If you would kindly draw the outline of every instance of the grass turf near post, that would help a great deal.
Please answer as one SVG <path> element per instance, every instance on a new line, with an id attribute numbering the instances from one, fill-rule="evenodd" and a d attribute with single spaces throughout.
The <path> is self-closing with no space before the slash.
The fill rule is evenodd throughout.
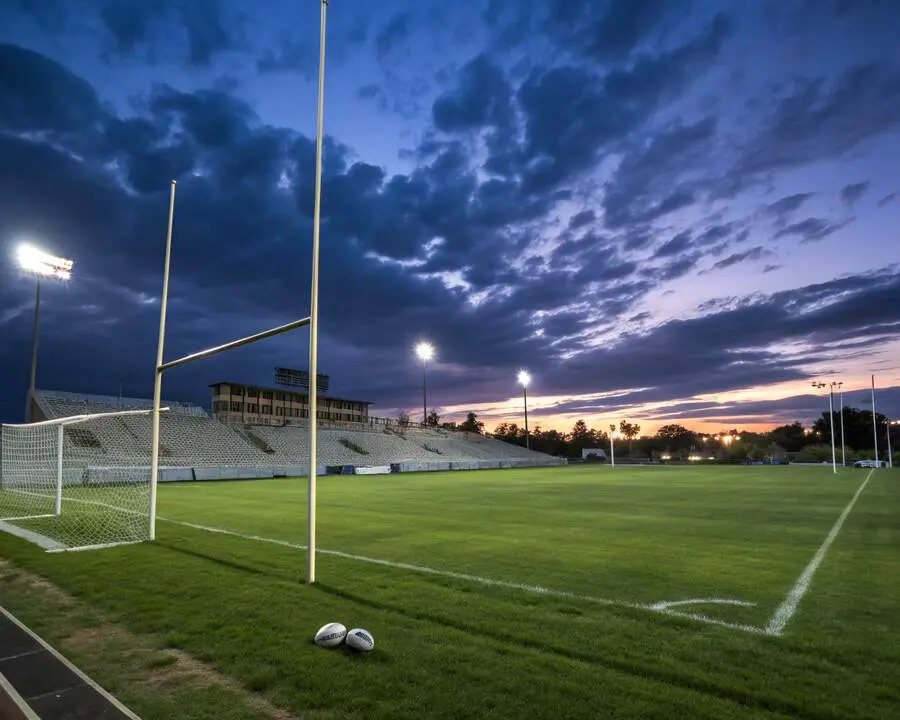
<path id="1" fill-rule="evenodd" d="M 17 539 L 0 537 L 0 553 L 47 576 L 134 632 L 148 633 L 203 660 L 279 705 L 318 717 L 478 717 L 490 709 L 494 717 L 583 717 L 586 706 L 598 717 L 778 717 L 815 718 L 890 717 L 900 694 L 889 678 L 897 675 L 900 659 L 876 639 L 899 626 L 882 608 L 897 591 L 898 545 L 880 541 L 900 506 L 897 477 L 877 471 L 782 639 L 758 636 L 632 608 L 536 594 L 329 556 L 320 557 L 321 585 L 301 585 L 305 555 L 299 550 L 160 522 L 159 543 L 69 556 L 47 555 Z M 320 486 L 320 541 L 322 547 L 636 603 L 729 595 L 757 603 L 753 608 L 703 608 L 728 619 L 762 625 L 790 589 L 865 475 L 848 470 L 836 477 L 818 468 L 616 468 L 590 468 L 324 479 Z M 302 544 L 304 483 L 288 481 L 164 485 L 159 502 L 162 516 Z M 369 628 L 376 636 L 376 652 L 364 657 L 324 651 L 311 643 L 314 630 L 331 619 Z M 854 552 L 853 567 L 834 579 L 827 573 L 840 552 Z M 876 586 L 862 584 L 872 558 L 885 576 Z M 875 673 L 861 665 L 860 646 L 872 645 L 868 658 Z M 870 491 L 880 511 L 871 516 Z"/>

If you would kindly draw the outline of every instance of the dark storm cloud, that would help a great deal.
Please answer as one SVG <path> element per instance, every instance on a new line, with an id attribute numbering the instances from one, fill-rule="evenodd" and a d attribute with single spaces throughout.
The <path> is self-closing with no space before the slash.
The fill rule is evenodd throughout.
<path id="1" fill-rule="evenodd" d="M 798 210 L 810 199 L 815 196 L 815 193 L 796 193 L 782 198 L 763 207 L 763 211 L 767 214 L 775 218 L 778 223 L 783 224 L 787 222 L 789 216 Z"/>
<path id="2" fill-rule="evenodd" d="M 832 84 L 821 78 L 801 80 L 794 84 L 790 92 L 777 100 L 763 130 L 755 138 L 739 162 L 737 170 L 742 173 L 759 173 L 802 165 L 811 162 L 839 157 L 867 140 L 895 129 L 900 123 L 900 95 L 896 91 L 900 78 L 900 69 L 870 63 L 849 68 Z"/>
<path id="3" fill-rule="evenodd" d="M 599 151 L 613 143 L 621 142 L 648 119 L 662 104 L 677 99 L 716 57 L 729 30 L 729 24 L 725 16 L 719 15 L 697 36 L 672 50 L 656 55 L 640 55 L 626 68 L 613 70 L 601 78 L 590 69 L 574 66 L 563 66 L 544 71 L 533 71 L 520 87 L 517 96 L 524 119 L 524 141 L 520 146 L 507 147 L 505 151 L 513 157 L 512 167 L 521 173 L 524 188 L 528 193 L 547 192 L 566 180 L 572 181 L 595 163 Z M 668 205 L 674 208 L 680 206 L 682 193 L 674 193 Z"/>
<path id="4" fill-rule="evenodd" d="M 882 197 L 877 203 L 879 207 L 883 207 L 887 205 L 897 198 L 900 193 L 895 191 L 888 194 Z"/>
<path id="5" fill-rule="evenodd" d="M 819 158 L 837 134 L 836 148 L 852 149 L 895 121 L 885 79 L 863 74 L 833 83 L 803 81 L 777 94 L 762 131 L 748 124 L 739 143 L 711 104 L 695 105 L 687 95 L 717 63 L 733 26 L 724 15 L 688 26 L 663 0 L 597 2 L 491 2 L 497 30 L 513 45 L 527 38 L 528 61 L 516 65 L 491 42 L 488 53 L 456 56 L 460 71 L 436 82 L 430 69 L 412 68 L 409 76 L 364 86 L 356 93 L 391 111 L 437 96 L 405 157 L 410 169 L 394 173 L 367 163 L 336 138 L 327 137 L 322 226 L 321 361 L 343 392 L 401 405 L 419 390 L 405 375 L 419 371 L 405 349 L 424 336 L 441 349 L 433 387 L 454 404 L 506 396 L 514 370 L 527 360 L 547 392 L 574 393 L 652 386 L 635 397 L 659 401 L 798 377 L 836 341 L 897 332 L 884 313 L 897 306 L 895 285 L 884 274 L 771 296 L 760 294 L 708 307 L 701 318 L 627 325 L 650 292 L 665 297 L 664 283 L 691 274 L 710 255 L 719 268 L 766 258 L 765 247 L 739 248 L 753 226 L 730 208 L 710 215 L 703 202 L 725 198 L 754 174 Z M 12 49 L 5 62 L 28 70 L 27 79 L 0 77 L 0 230 L 29 228 L 49 245 L 78 257 L 76 280 L 48 319 L 48 378 L 66 379 L 80 371 L 99 392 L 121 374 L 134 383 L 150 382 L 144 358 L 152 359 L 169 178 L 178 178 L 170 357 L 291 319 L 307 313 L 315 146 L 310 139 L 289 129 L 265 125 L 231 87 L 156 87 L 144 93 L 133 117 L 120 116 L 102 105 L 93 87 L 47 59 Z M 272 364 L 305 365 L 305 339 L 290 337 L 171 376 L 173 396 L 193 397 L 215 373 L 268 382 Z M 840 223 L 817 218 L 792 222 L 812 193 L 800 193 L 777 200 L 752 219 L 808 242 L 835 232 Z M 136 8 L 130 28 L 124 2 L 118 54 L 143 57 L 153 44 L 157 10 Z M 287 36 L 259 61 L 259 70 L 314 71 L 317 46 L 295 44 Z M 381 57 L 412 45 L 410 15 L 385 13 L 370 34 Z M 209 27 L 206 62 L 240 40 L 220 12 Z M 765 348 L 785 341 L 818 343 L 826 349 L 799 356 Z M 25 346 L 30 329 L 25 312 L 3 325 Z M 860 103 L 861 129 L 852 128 L 852 111 L 837 108 L 843 102 Z M 15 307 L 26 307 L 30 283 L 15 288 Z M 737 178 L 717 188 L 738 151 Z M 61 360 L 68 342 L 76 344 L 68 374 Z M 116 278 L 121 290 L 99 291 L 100 278 Z M 103 345 L 107 352 L 92 366 L 90 347 Z M 59 330 L 80 324 L 80 339 Z M 204 53 L 188 49 L 187 56 L 202 65 Z M 0 349 L 1 363 L 21 362 Z M 547 37 L 556 50 L 539 52 Z"/>
<path id="6" fill-rule="evenodd" d="M 834 222 L 819 218 L 811 218 L 813 217 L 788 225 L 778 232 L 775 236 L 777 238 L 788 236 L 795 236 L 801 238 L 801 242 L 805 243 L 821 241 L 823 239 L 846 226 L 851 220 L 846 220 L 838 222 Z"/>
<path id="7" fill-rule="evenodd" d="M 135 55 L 143 49 L 150 61 L 166 61 L 154 52 L 154 46 L 178 27 L 185 35 L 188 59 L 194 65 L 207 66 L 218 53 L 234 49 L 241 44 L 238 25 L 230 15 L 223 0 L 193 0 L 187 3 L 161 2 L 134 3 L 127 0 L 105 0 L 101 7 L 100 14 L 113 41 L 115 53 L 121 55 Z"/>
<path id="8" fill-rule="evenodd" d="M 708 117 L 691 125 L 677 124 L 661 132 L 654 133 L 651 138 L 625 156 L 607 187 L 603 203 L 607 226 L 618 227 L 651 220 L 692 203 L 695 198 L 690 186 L 680 181 L 684 170 L 698 165 L 711 153 L 715 136 L 716 124 L 714 118 Z M 672 187 L 680 188 L 673 192 Z"/>
<path id="9" fill-rule="evenodd" d="M 846 185 L 842 189 L 840 194 L 842 202 L 851 207 L 869 190 L 871 183 L 868 181 L 864 181 Z"/>
<path id="10" fill-rule="evenodd" d="M 432 109 L 434 125 L 440 131 L 451 133 L 457 131 L 477 130 L 486 126 L 501 127 L 508 131 L 513 119 L 512 91 L 502 70 L 485 55 L 479 55 L 464 66 L 460 71 L 457 87 L 437 98 Z"/>
<path id="11" fill-rule="evenodd" d="M 411 31 L 413 18 L 412 13 L 408 12 L 401 12 L 394 16 L 375 36 L 375 47 L 377 55 L 382 59 L 389 54 L 408 37 Z"/>
<path id="12" fill-rule="evenodd" d="M 594 2 L 590 0 L 489 0 L 484 16 L 488 28 L 492 31 L 492 41 L 502 48 L 510 49 L 529 44 L 536 33 L 545 33 L 559 49 L 593 63 L 613 64 L 627 60 L 631 53 L 652 41 L 660 31 L 671 27 L 671 21 L 685 15 L 684 3 L 677 14 L 671 4 L 662 0 L 611 0 L 607 2 Z"/>
<path id="13" fill-rule="evenodd" d="M 594 222 L 596 218 L 594 211 L 590 210 L 585 210 L 578 213 L 571 218 L 568 226 L 570 230 L 575 230 L 590 224 Z"/>
<path id="14" fill-rule="evenodd" d="M 654 387 L 628 396 L 628 403 L 651 402 L 807 377 L 809 360 L 829 360 L 840 345 L 850 338 L 860 341 L 892 334 L 897 323 L 900 298 L 900 271 L 895 267 L 881 272 L 849 276 L 828 282 L 762 296 L 689 319 L 669 321 L 644 333 L 626 334 L 611 346 L 607 345 L 582 353 L 558 366 L 553 373 L 555 393 L 602 392 L 625 387 Z M 805 343 L 817 349 L 813 355 L 791 356 L 766 347 L 783 342 Z"/>
<path id="15" fill-rule="evenodd" d="M 762 246 L 757 246 L 742 252 L 735 253 L 720 261 L 716 262 L 713 266 L 714 269 L 721 270 L 748 261 L 754 261 L 774 255 L 772 251 Z"/>
<path id="16" fill-rule="evenodd" d="M 96 21 L 102 30 L 106 46 L 104 55 L 110 60 L 126 57 L 137 58 L 150 63 L 170 63 L 173 59 L 173 47 L 178 53 L 178 59 L 196 66 L 208 67 L 217 55 L 243 46 L 240 16 L 232 12 L 225 0 L 157 0 L 153 2 L 133 2 L 129 0 L 99 0 L 86 7 L 84 3 L 74 3 L 67 0 L 20 0 L 12 9 L 30 17 L 40 26 L 52 34 L 66 33 L 88 21 Z M 10 7 L 0 8 L 0 17 Z"/>
<path id="17" fill-rule="evenodd" d="M 690 231 L 683 231 L 675 236 L 660 247 L 656 252 L 656 257 L 669 257 L 682 254 L 691 246 L 691 235 Z"/>
<path id="18" fill-rule="evenodd" d="M 569 48 L 577 47 L 584 55 L 592 60 L 603 62 L 616 61 L 626 58 L 671 17 L 675 14 L 675 6 L 666 0 L 611 0 L 606 4 L 585 0 L 577 0 L 570 2 L 557 0 L 549 3 L 549 29 Z M 685 12 L 683 5 L 678 12 Z"/>

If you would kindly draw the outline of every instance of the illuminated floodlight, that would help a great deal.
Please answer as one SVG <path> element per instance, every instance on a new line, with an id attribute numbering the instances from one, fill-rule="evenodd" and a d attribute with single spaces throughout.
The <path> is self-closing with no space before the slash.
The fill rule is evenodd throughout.
<path id="1" fill-rule="evenodd" d="M 532 378 L 529 372 L 523 369 L 518 372 L 517 377 L 517 382 L 526 389 L 529 385 Z"/>
<path id="2" fill-rule="evenodd" d="M 21 269 L 36 276 L 66 281 L 71 279 L 71 272 L 74 264 L 71 260 L 50 255 L 28 244 L 21 244 L 17 251 L 17 259 Z"/>
<path id="3" fill-rule="evenodd" d="M 418 358 L 424 363 L 433 359 L 435 352 L 435 348 L 431 343 L 425 342 L 420 342 L 415 347 L 415 352 Z"/>

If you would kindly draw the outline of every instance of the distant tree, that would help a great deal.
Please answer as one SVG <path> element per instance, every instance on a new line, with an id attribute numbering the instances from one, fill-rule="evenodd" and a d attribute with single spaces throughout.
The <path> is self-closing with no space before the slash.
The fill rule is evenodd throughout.
<path id="1" fill-rule="evenodd" d="M 629 454 L 631 456 L 633 440 L 640 434 L 640 425 L 629 422 L 625 420 L 621 420 L 619 427 L 619 431 L 628 442 Z"/>
<path id="2" fill-rule="evenodd" d="M 859 450 L 874 450 L 874 441 L 872 415 L 871 410 L 862 410 L 852 407 L 844 406 L 844 434 L 846 445 Z M 829 413 L 824 411 L 821 416 L 814 422 L 813 429 L 818 435 L 817 441 L 826 443 L 830 446 L 831 431 Z M 884 430 L 886 417 L 877 412 L 879 447 L 879 451 L 886 443 Z M 839 411 L 834 413 L 834 426 L 836 445 L 840 447 L 841 433 L 840 425 L 841 415 Z"/>
<path id="3" fill-rule="evenodd" d="M 696 436 L 694 433 L 683 426 L 678 424 L 670 424 L 662 426 L 658 429 L 656 437 L 660 444 L 665 446 L 665 448 L 671 452 L 682 453 L 689 451 L 695 442 Z"/>
<path id="4" fill-rule="evenodd" d="M 786 452 L 797 452 L 806 445 L 811 443 L 811 437 L 800 422 L 795 422 L 790 424 L 777 427 L 770 431 L 767 438 L 770 442 L 783 447 Z"/>
<path id="5" fill-rule="evenodd" d="M 459 430 L 480 434 L 483 434 L 484 423 L 477 420 L 477 414 L 471 411 L 467 413 L 465 421 L 459 425 Z"/>
<path id="6" fill-rule="evenodd" d="M 397 418 L 398 425 L 402 427 L 407 427 L 410 423 L 410 418 L 409 414 L 405 411 L 399 411 Z"/>
<path id="7" fill-rule="evenodd" d="M 432 409 L 428 414 L 426 418 L 426 425 L 432 427 L 438 427 L 440 418 L 436 410 Z"/>
<path id="8" fill-rule="evenodd" d="M 583 419 L 579 419 L 575 424 L 568 438 L 568 455 L 571 457 L 580 457 L 584 449 L 596 446 L 596 440 Z"/>
<path id="9" fill-rule="evenodd" d="M 457 423 L 453 421 L 441 423 L 441 428 L 448 430 L 455 431 L 459 429 L 459 427 Z"/>

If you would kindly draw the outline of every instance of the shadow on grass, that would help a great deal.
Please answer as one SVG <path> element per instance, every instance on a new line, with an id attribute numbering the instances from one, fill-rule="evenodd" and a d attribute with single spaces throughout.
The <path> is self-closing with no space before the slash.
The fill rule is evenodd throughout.
<path id="1" fill-rule="evenodd" d="M 306 585 L 298 573 L 280 571 L 276 568 L 254 566 L 199 550 L 157 541 L 160 547 L 170 551 L 213 563 L 221 567 L 259 577 L 267 577 L 281 583 L 305 587 L 309 592 L 325 594 L 354 604 L 406 618 L 429 623 L 510 646 L 547 653 L 573 661 L 580 662 L 651 681 L 675 686 L 727 700 L 746 707 L 785 714 L 793 718 L 831 718 L 841 720 L 838 715 L 810 714 L 805 708 L 779 698 L 763 697 L 736 687 L 723 687 L 709 680 L 689 676 L 610 656 L 598 656 L 503 632 L 495 628 L 490 629 L 429 612 L 365 597 L 341 588 L 321 583 Z M 654 625 L 664 624 L 677 629 L 693 629 L 694 623 L 676 618 L 660 616 L 652 619 Z M 605 607 L 602 611 L 631 616 L 627 608 Z M 651 624 L 650 617 L 641 618 Z"/>
<path id="2" fill-rule="evenodd" d="M 734 687 L 723 687 L 707 680 L 687 676 L 609 656 L 601 657 L 556 646 L 533 639 L 520 637 L 494 629 L 488 629 L 427 612 L 413 610 L 409 608 L 366 598 L 336 587 L 317 583 L 311 589 L 366 607 L 395 614 L 412 619 L 436 624 L 440 626 L 508 645 L 539 651 L 651 681 L 675 686 L 727 700 L 746 707 L 786 714 L 793 718 L 822 718 L 821 714 L 811 715 L 798 705 L 775 698 L 765 698 Z M 836 720 L 840 720 L 838 715 L 828 715 Z M 666 618 L 667 623 L 674 619 Z"/>

